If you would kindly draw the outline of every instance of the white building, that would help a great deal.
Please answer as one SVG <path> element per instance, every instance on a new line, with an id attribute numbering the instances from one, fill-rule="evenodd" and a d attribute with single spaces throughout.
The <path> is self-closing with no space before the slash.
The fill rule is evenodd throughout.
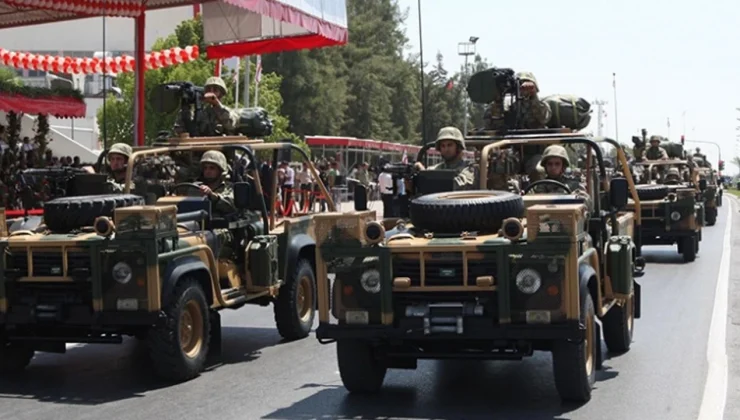
<path id="1" fill-rule="evenodd" d="M 5 29 L 0 32 L 0 47 L 13 51 L 74 57 L 117 56 L 124 54 L 134 55 L 134 20 L 127 18 L 98 18 L 85 19 Z M 49 145 L 58 155 L 78 154 L 81 146 L 92 151 L 100 150 L 96 120 L 97 111 L 102 105 L 103 101 L 101 97 L 104 79 L 101 75 L 74 75 L 74 85 L 87 96 L 87 114 L 85 118 L 69 119 L 50 118 L 53 140 Z M 186 6 L 175 8 L 148 12 L 146 19 L 146 32 L 145 41 L 146 49 L 150 50 L 156 40 L 172 34 L 179 23 L 194 16 L 194 6 Z M 46 86 L 48 80 L 44 71 L 17 70 L 26 85 Z M 32 126 L 31 117 L 27 117 L 22 124 Z M 114 88 L 115 82 L 108 79 L 108 89 Z M 94 151 L 88 156 L 80 156 L 85 160 L 95 155 Z"/>

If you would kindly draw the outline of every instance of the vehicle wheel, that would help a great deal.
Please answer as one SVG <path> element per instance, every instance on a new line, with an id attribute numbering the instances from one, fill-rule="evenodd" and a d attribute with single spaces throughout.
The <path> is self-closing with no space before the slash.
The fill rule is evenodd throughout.
<path id="1" fill-rule="evenodd" d="M 294 340 L 304 338 L 309 335 L 314 320 L 316 309 L 316 283 L 314 271 L 310 262 L 306 259 L 300 259 L 297 264 L 295 272 L 285 282 L 280 288 L 279 293 L 274 305 L 274 316 L 279 334 L 286 340 Z"/>
<path id="2" fill-rule="evenodd" d="M 683 243 L 682 248 L 683 259 L 685 263 L 689 263 L 695 261 L 696 256 L 698 249 L 698 243 L 697 238 L 692 236 L 690 237 L 681 238 Z"/>
<path id="3" fill-rule="evenodd" d="M 708 208 L 706 211 L 706 222 L 707 226 L 712 226 L 716 224 L 717 216 L 717 212 L 716 208 Z"/>
<path id="4" fill-rule="evenodd" d="M 525 213 L 522 196 L 505 191 L 481 190 L 479 191 L 461 191 L 438 193 L 421 196 L 411 201 L 410 208 L 410 217 L 414 227 L 440 233 L 453 233 L 467 231 L 481 231 L 494 232 L 501 228 L 502 221 L 510 217 L 520 217 Z"/>
<path id="5" fill-rule="evenodd" d="M 381 362 L 377 357 L 376 351 L 371 342 L 353 339 L 339 339 L 336 344 L 338 365 L 341 379 L 346 389 L 351 393 L 358 393 L 367 394 L 376 393 L 381 389 L 387 370 L 387 366 Z"/>
<path id="6" fill-rule="evenodd" d="M 593 386 L 595 382 L 595 376 L 597 357 L 597 340 L 601 339 L 596 335 L 595 312 L 593 302 L 591 297 L 587 290 L 581 290 L 580 321 L 586 329 L 584 340 L 579 343 L 565 340 L 559 340 L 554 343 L 552 352 L 555 383 L 561 399 L 568 401 L 586 402 L 590 400 Z"/>
<path id="7" fill-rule="evenodd" d="M 22 372 L 29 364 L 34 355 L 34 350 L 19 343 L 9 343 L 0 343 L 0 374 L 12 374 Z"/>
<path id="8" fill-rule="evenodd" d="M 615 305 L 606 313 L 602 320 L 602 325 L 604 333 L 604 339 L 607 347 L 610 352 L 620 353 L 629 351 L 633 337 L 634 329 L 635 297 L 633 293 L 627 300 L 623 306 Z"/>
<path id="9" fill-rule="evenodd" d="M 645 184 L 641 185 L 636 185 L 636 191 L 640 200 L 659 200 L 664 198 L 668 195 L 669 189 L 666 185 L 656 184 Z"/>
<path id="10" fill-rule="evenodd" d="M 169 305 L 163 309 L 166 319 L 161 326 L 150 329 L 148 337 L 148 341 L 150 354 L 156 374 L 161 377 L 169 380 L 182 381 L 194 378 L 203 370 L 208 352 L 210 341 L 210 331 L 209 308 L 203 288 L 196 279 L 186 278 L 177 285 Z"/>

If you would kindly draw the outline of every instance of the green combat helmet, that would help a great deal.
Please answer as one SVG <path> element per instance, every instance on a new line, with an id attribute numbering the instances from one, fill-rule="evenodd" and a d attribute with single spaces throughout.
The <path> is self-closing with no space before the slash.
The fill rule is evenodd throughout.
<path id="1" fill-rule="evenodd" d="M 522 81 L 528 81 L 534 83 L 536 91 L 537 92 L 539 92 L 539 87 L 536 79 L 533 73 L 531 72 L 524 71 L 522 72 L 518 72 L 516 75 L 517 78 Z"/>
<path id="2" fill-rule="evenodd" d="M 229 169 L 225 155 L 219 151 L 212 150 L 204 153 L 200 161 L 201 165 L 205 163 L 211 163 L 217 166 L 222 170 L 222 174 L 227 172 Z"/>
<path id="3" fill-rule="evenodd" d="M 561 146 L 557 145 L 549 145 L 545 150 L 539 165 L 544 168 L 548 159 L 555 157 L 561 158 L 563 161 L 563 167 L 566 168 L 570 166 L 570 160 L 567 152 L 565 148 Z"/>
<path id="4" fill-rule="evenodd" d="M 221 95 L 224 96 L 227 94 L 227 88 L 225 83 L 222 78 L 218 77 L 210 77 L 206 82 L 204 88 L 206 88 L 210 86 L 215 86 L 219 88 L 221 92 Z"/>
<path id="5" fill-rule="evenodd" d="M 112 145 L 108 152 L 108 155 L 114 154 L 118 154 L 123 156 L 129 159 L 133 151 L 131 146 L 127 144 L 123 143 L 117 143 Z"/>
<path id="6" fill-rule="evenodd" d="M 449 126 L 450 127 L 444 127 L 438 132 L 438 136 L 435 142 L 435 148 L 439 151 L 439 145 L 442 141 L 446 140 L 450 140 L 456 142 L 463 151 L 465 148 L 465 143 L 464 136 L 458 128 Z"/>
<path id="7" fill-rule="evenodd" d="M 649 142 L 651 145 L 655 142 L 657 142 L 659 145 L 661 141 L 661 137 L 657 135 L 653 135 L 652 137 L 651 135 Z"/>

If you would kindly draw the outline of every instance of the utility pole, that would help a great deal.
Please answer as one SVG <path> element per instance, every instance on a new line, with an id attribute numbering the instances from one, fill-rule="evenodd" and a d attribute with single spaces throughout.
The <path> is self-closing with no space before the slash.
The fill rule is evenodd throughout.
<path id="1" fill-rule="evenodd" d="M 597 137 L 603 137 L 604 127 L 603 119 L 605 112 L 604 106 L 608 104 L 608 101 L 596 99 L 592 102 L 597 106 Z"/>
<path id="2" fill-rule="evenodd" d="M 471 36 L 467 42 L 462 42 L 458 43 L 458 53 L 460 56 L 464 56 L 464 71 L 465 81 L 466 85 L 470 77 L 468 65 L 468 57 L 476 54 L 476 43 L 480 37 Z M 464 95 L 464 120 L 463 135 L 467 135 L 468 131 L 469 109 L 469 100 L 468 95 Z"/>

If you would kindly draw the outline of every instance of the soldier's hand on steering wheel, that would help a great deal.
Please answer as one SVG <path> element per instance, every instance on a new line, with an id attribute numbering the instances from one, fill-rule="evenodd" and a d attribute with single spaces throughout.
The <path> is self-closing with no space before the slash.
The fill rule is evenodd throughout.
<path id="1" fill-rule="evenodd" d="M 211 92 L 207 92 L 204 96 L 204 101 L 212 105 L 216 105 L 220 102 L 215 93 Z"/>
<path id="2" fill-rule="evenodd" d="M 205 195 L 210 196 L 214 195 L 213 190 L 212 192 L 211 188 L 206 185 L 202 185 L 199 187 L 202 194 Z"/>

